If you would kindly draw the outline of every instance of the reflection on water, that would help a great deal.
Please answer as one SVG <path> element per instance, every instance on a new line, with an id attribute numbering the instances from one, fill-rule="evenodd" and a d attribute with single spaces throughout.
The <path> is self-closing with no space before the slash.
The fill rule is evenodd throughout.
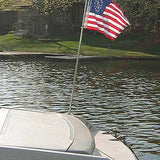
<path id="1" fill-rule="evenodd" d="M 112 127 L 116 128 L 119 134 L 127 136 L 126 140 L 138 156 L 140 160 L 160 160 L 160 63 L 156 61 L 111 61 L 110 62 L 96 63 L 81 63 L 80 66 L 73 104 L 73 113 L 80 115 L 82 115 L 100 129 L 105 130 Z M 23 107 L 54 111 L 59 112 L 67 112 L 70 98 L 73 77 L 74 67 L 74 63 L 61 63 L 49 62 L 42 60 L 32 61 L 34 60 L 21 61 L 9 60 L 0 62 L 0 106 L 13 107 Z"/>

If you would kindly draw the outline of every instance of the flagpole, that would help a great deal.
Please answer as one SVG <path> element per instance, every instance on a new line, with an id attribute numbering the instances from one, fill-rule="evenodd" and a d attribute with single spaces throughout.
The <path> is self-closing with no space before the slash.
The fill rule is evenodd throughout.
<path id="1" fill-rule="evenodd" d="M 76 61 L 75 69 L 74 76 L 73 80 L 72 89 L 70 100 L 69 110 L 68 114 L 71 114 L 72 104 L 74 93 L 76 80 L 78 68 L 80 54 L 81 46 L 82 39 L 83 35 L 84 25 L 85 19 L 85 15 L 87 8 L 88 0 L 85 0 L 85 5 L 84 10 L 82 23 L 80 35 L 79 43 L 77 56 Z"/>

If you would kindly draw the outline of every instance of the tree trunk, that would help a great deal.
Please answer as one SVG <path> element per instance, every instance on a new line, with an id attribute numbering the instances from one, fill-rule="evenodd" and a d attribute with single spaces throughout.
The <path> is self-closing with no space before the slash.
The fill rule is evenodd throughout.
<path id="1" fill-rule="evenodd" d="M 47 21 L 48 25 L 48 37 L 52 37 L 53 35 L 53 30 L 52 19 L 52 15 L 50 14 L 49 13 Z"/>

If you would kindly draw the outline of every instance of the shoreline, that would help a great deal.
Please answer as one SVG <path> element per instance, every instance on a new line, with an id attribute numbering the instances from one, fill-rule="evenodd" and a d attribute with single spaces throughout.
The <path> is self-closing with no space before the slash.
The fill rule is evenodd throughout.
<path id="1" fill-rule="evenodd" d="M 75 62 L 77 57 L 76 55 L 70 54 L 60 54 L 52 53 L 34 52 L 29 52 L 11 51 L 4 52 L 6 51 L 2 52 L 0 52 L 0 59 L 21 59 L 23 58 L 28 59 L 32 58 L 37 59 L 45 59 L 50 61 L 63 62 Z M 158 60 L 158 61 L 160 60 L 160 56 L 147 56 L 149 57 L 141 56 L 107 56 L 90 56 L 80 55 L 79 60 L 80 61 L 98 61 L 102 61 L 119 60 Z"/>

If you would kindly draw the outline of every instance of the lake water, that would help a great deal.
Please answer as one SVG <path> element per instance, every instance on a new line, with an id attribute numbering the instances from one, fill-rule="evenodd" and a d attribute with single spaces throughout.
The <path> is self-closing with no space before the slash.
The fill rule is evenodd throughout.
<path id="1" fill-rule="evenodd" d="M 160 61 L 105 61 L 107 62 L 91 63 L 80 63 L 80 67 L 78 75 L 78 80 L 75 91 L 75 95 L 73 101 L 73 105 L 72 112 L 78 115 L 82 115 L 93 124 L 97 127 L 103 130 L 106 130 L 110 128 L 116 128 L 118 135 L 125 135 L 127 144 L 129 144 L 137 155 L 140 160 L 160 160 Z M 43 60 L 31 60 L 12 60 L 0 61 L 0 107 L 22 107 L 61 112 L 67 112 L 69 103 L 73 78 L 74 68 L 74 63 L 65 63 L 59 62 L 59 63 Z"/>

